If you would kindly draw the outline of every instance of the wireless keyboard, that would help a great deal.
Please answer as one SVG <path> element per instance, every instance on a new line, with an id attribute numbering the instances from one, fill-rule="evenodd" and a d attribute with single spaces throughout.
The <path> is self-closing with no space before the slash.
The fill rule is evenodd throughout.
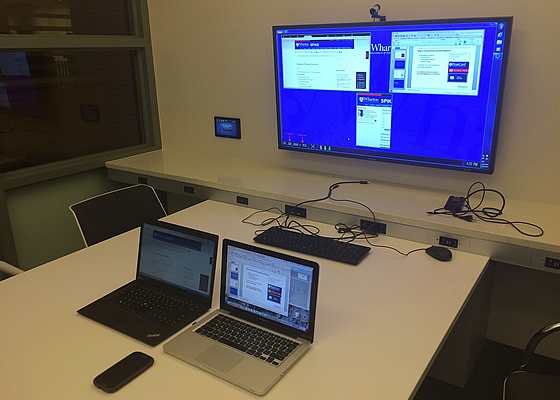
<path id="1" fill-rule="evenodd" d="M 284 229 L 280 227 L 271 227 L 254 237 L 255 242 L 298 252 L 345 263 L 353 265 L 357 265 L 365 256 L 370 251 L 369 247 L 349 243 L 313 235 L 309 235 L 290 230 Z"/>

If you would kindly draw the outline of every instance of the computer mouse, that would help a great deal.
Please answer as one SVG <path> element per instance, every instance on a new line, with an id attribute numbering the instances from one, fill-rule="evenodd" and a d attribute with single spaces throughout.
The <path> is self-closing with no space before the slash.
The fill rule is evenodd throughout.
<path id="1" fill-rule="evenodd" d="M 425 249 L 425 252 L 432 257 L 440 261 L 447 261 L 451 260 L 452 256 L 452 253 L 448 248 L 440 246 L 432 246 L 430 247 Z"/>

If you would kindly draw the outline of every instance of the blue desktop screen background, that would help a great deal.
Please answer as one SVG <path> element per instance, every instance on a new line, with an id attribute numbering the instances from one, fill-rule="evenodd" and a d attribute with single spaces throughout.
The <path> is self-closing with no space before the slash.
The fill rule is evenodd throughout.
<path id="1" fill-rule="evenodd" d="M 421 25 L 409 25 L 339 28 L 332 27 L 320 29 L 320 33 L 348 33 L 371 32 L 371 44 L 391 45 L 392 32 L 453 29 L 485 29 L 478 95 L 421 94 L 417 93 L 393 93 L 391 128 L 391 149 L 385 149 L 356 146 L 356 94 L 361 91 L 343 91 L 292 89 L 284 88 L 282 72 L 282 53 L 281 40 L 282 34 L 293 35 L 308 33 L 318 34 L 319 29 L 303 29 L 283 30 L 276 33 L 277 69 L 277 92 L 279 104 L 279 130 L 280 140 L 288 140 L 302 134 L 306 143 L 362 150 L 376 154 L 390 153 L 432 158 L 437 164 L 437 159 L 464 161 L 481 161 L 481 154 L 491 152 L 495 120 L 496 104 L 491 104 L 491 112 L 487 114 L 489 102 L 496 103 L 500 79 L 501 60 L 497 71 L 492 71 L 497 25 L 484 22 L 469 24 Z M 369 93 L 390 93 L 391 52 L 370 52 Z"/>

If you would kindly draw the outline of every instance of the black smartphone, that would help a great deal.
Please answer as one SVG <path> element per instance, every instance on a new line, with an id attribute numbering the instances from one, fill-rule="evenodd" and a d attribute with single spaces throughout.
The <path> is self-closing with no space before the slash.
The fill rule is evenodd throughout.
<path id="1" fill-rule="evenodd" d="M 93 382 L 96 387 L 108 393 L 112 393 L 117 391 L 149 368 L 153 365 L 154 359 L 149 355 L 139 352 L 134 352 L 121 360 L 94 378 Z"/>

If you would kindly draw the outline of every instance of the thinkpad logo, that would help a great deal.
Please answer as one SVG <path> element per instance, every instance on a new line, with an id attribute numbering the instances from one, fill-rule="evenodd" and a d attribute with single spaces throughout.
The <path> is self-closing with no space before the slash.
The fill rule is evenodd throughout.
<path id="1" fill-rule="evenodd" d="M 148 339 L 149 338 L 158 337 L 160 336 L 160 333 L 153 333 L 151 334 L 147 334 Z"/>

